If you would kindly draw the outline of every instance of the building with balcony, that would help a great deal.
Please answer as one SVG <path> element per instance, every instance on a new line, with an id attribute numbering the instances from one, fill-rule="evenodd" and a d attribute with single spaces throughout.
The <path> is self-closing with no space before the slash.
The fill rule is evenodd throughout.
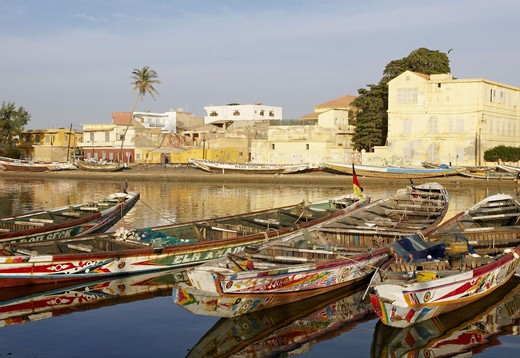
<path id="1" fill-rule="evenodd" d="M 210 106 L 204 107 L 207 114 L 204 118 L 204 123 L 218 125 L 226 126 L 230 123 L 248 121 L 261 121 L 282 120 L 283 116 L 283 112 L 281 107 L 268 106 L 261 104 L 247 104 L 243 105 L 234 103 L 220 106 Z"/>

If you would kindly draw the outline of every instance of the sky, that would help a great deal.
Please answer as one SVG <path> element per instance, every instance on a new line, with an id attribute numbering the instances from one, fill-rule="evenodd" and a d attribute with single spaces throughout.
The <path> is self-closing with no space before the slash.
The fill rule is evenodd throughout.
<path id="1" fill-rule="evenodd" d="M 205 106 L 233 103 L 248 104 L 260 103 L 282 107 L 284 119 L 295 119 L 312 112 L 315 105 L 346 95 L 357 95 L 359 89 L 380 81 L 385 66 L 391 61 L 408 56 L 413 50 L 423 47 L 449 53 L 451 72 L 456 78 L 483 78 L 520 88 L 520 46 L 518 40 L 520 32 L 520 0 L 439 0 L 431 1 L 409 0 L 155 0 L 0 0 L 0 101 L 24 107 L 32 116 L 27 128 L 36 129 L 70 127 L 81 131 L 83 124 L 112 123 L 111 112 L 130 112 L 138 96 L 133 90 L 131 75 L 133 70 L 147 66 L 156 71 L 161 83 L 155 86 L 159 93 L 155 100 L 147 94 L 137 105 L 136 111 L 164 112 L 180 108 L 200 116 L 205 116 Z"/>

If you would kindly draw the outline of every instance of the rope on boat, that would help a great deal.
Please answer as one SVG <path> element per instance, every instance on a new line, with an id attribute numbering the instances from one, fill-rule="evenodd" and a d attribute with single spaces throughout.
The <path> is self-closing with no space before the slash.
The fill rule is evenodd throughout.
<path id="1" fill-rule="evenodd" d="M 168 221 L 173 224 L 177 223 L 176 222 L 162 215 L 158 212 L 155 210 L 149 205 L 141 198 L 140 197 L 140 201 L 148 208 L 163 219 L 167 220 Z"/>

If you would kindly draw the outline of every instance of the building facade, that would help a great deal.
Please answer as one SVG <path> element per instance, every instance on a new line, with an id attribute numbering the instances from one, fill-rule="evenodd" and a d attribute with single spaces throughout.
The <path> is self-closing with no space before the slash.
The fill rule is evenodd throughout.
<path id="1" fill-rule="evenodd" d="M 240 121 L 259 121 L 282 120 L 283 116 L 282 107 L 267 106 L 260 104 L 247 104 L 243 105 L 239 104 L 227 104 L 229 105 L 211 106 L 204 107 L 207 114 L 204 118 L 204 124 L 222 124 Z"/>
<path id="2" fill-rule="evenodd" d="M 455 166 L 486 165 L 483 152 L 499 145 L 518 147 L 520 143 L 520 88 L 515 87 L 483 79 L 456 79 L 448 74 L 427 75 L 406 71 L 389 82 L 388 117 L 388 145 L 384 147 L 376 147 L 374 153 L 365 153 L 364 159 L 372 164 L 380 164 L 386 162 L 398 165 L 414 165 L 423 162 L 446 163 Z"/>
<path id="3" fill-rule="evenodd" d="M 294 164 L 301 163 L 307 163 L 318 167 L 324 162 L 332 161 L 347 162 L 357 159 L 357 154 L 353 151 L 352 138 L 355 127 L 353 123 L 355 108 L 351 105 L 356 96 L 346 95 L 318 105 L 314 106 L 314 112 L 300 117 L 300 123 L 293 123 L 284 126 L 284 121 L 277 123 L 272 123 L 268 128 L 267 139 L 251 140 L 251 161 L 258 163 Z"/>
<path id="4" fill-rule="evenodd" d="M 82 141 L 82 133 L 72 129 L 60 128 L 55 129 L 38 129 L 24 130 L 20 135 L 17 145 L 20 150 L 21 158 L 34 161 L 53 161 L 66 162 L 72 160 L 79 155 L 78 147 L 78 143 Z"/>

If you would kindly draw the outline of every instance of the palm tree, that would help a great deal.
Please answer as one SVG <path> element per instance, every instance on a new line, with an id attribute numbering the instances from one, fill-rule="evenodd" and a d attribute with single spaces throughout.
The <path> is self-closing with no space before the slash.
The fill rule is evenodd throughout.
<path id="1" fill-rule="evenodd" d="M 136 100 L 131 113 L 133 114 L 136 108 L 138 103 L 145 95 L 147 92 L 155 100 L 154 94 L 159 95 L 159 92 L 155 89 L 154 85 L 161 83 L 156 72 L 148 66 L 145 66 L 140 69 L 133 69 L 131 78 L 135 81 L 131 82 L 133 86 L 133 92 L 138 92 Z M 130 125 L 129 123 L 126 128 L 122 138 L 121 151 L 121 156 L 123 156 L 123 147 L 128 128 Z M 124 159 L 121 157 L 121 161 Z"/>

